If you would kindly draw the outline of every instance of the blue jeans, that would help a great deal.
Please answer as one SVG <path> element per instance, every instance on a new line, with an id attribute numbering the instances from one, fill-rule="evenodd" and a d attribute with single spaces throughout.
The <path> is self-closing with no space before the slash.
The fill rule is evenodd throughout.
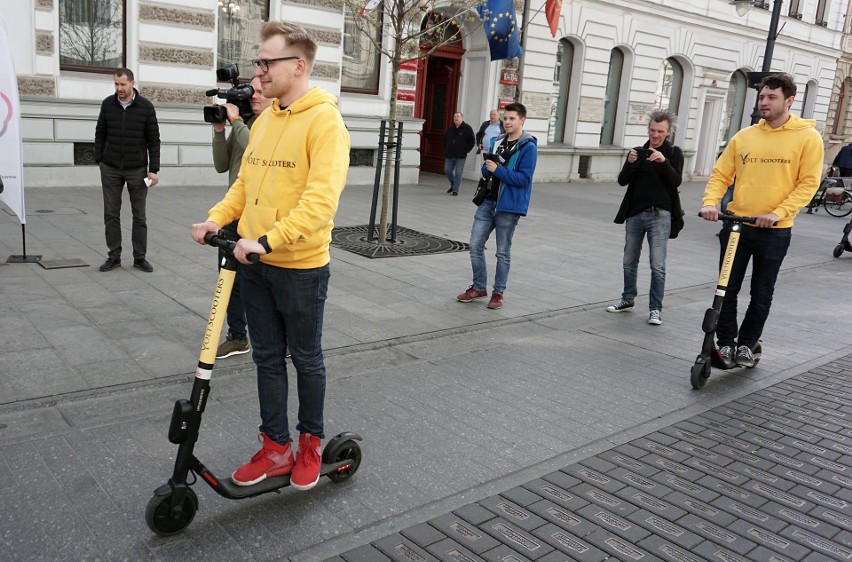
<path id="1" fill-rule="evenodd" d="M 238 264 L 232 291 L 227 310 L 227 315 L 228 333 L 232 335 L 233 339 L 244 340 L 247 338 L 246 322 L 245 313 L 240 294 L 239 272 L 242 265 Z M 237 241 L 241 238 L 237 233 L 238 221 L 234 221 L 222 228 L 227 239 Z M 222 261 L 224 256 L 224 252 L 220 247 L 219 252 L 219 268 L 221 268 Z"/>
<path id="2" fill-rule="evenodd" d="M 447 157 L 445 159 L 444 174 L 448 177 L 452 191 L 458 193 L 462 177 L 466 158 L 453 158 Z"/>
<path id="3" fill-rule="evenodd" d="M 651 272 L 651 281 L 649 297 L 649 310 L 661 310 L 665 287 L 667 242 L 669 238 L 671 226 L 671 212 L 661 209 L 642 211 L 628 218 L 625 223 L 626 234 L 623 260 L 624 288 L 621 299 L 628 302 L 633 302 L 637 294 L 637 287 L 638 265 L 641 255 L 643 240 L 647 233 Z"/>
<path id="4" fill-rule="evenodd" d="M 470 254 L 473 273 L 473 286 L 475 290 L 485 291 L 487 287 L 487 268 L 484 253 L 485 245 L 492 231 L 496 230 L 496 254 L 497 262 L 493 290 L 501 293 L 505 291 L 510 267 L 512 236 L 521 215 L 496 211 L 496 201 L 487 199 L 477 208 L 472 226 L 470 242 Z"/>
<path id="5" fill-rule="evenodd" d="M 791 240 L 791 228 L 758 228 L 743 226 L 724 298 L 717 328 L 717 340 L 720 347 L 724 346 L 745 345 L 753 349 L 759 340 L 770 310 L 777 277 Z M 737 300 L 751 258 L 752 263 L 751 298 L 742 323 L 737 330 Z M 720 264 L 725 252 L 730 233 L 727 228 L 723 228 L 719 236 L 721 247 Z"/>
<path id="6" fill-rule="evenodd" d="M 249 327 L 253 356 L 256 367 L 261 421 L 260 430 L 276 442 L 284 445 L 290 437 L 287 413 L 288 395 L 288 382 L 285 358 L 285 344 L 289 346 L 292 363 L 296 370 L 297 389 L 299 402 L 297 431 L 323 437 L 323 415 L 326 375 L 321 342 L 324 310 L 330 273 L 329 266 L 310 269 L 288 269 L 258 263 L 240 267 L 243 302 Z"/>

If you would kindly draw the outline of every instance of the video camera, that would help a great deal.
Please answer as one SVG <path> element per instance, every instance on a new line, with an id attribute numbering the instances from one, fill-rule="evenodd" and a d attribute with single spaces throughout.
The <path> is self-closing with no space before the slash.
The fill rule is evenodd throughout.
<path id="1" fill-rule="evenodd" d="M 236 64 L 232 64 L 226 67 L 217 69 L 217 81 L 222 82 L 231 82 L 232 86 L 230 89 L 213 89 L 206 91 L 206 95 L 225 98 L 227 102 L 236 105 L 243 120 L 247 121 L 254 115 L 251 105 L 251 98 L 254 93 L 253 87 L 249 84 L 241 84 L 239 80 L 239 71 Z M 213 105 L 203 107 L 204 121 L 208 123 L 222 123 L 227 120 L 227 109 L 220 105 Z"/>
<path id="2" fill-rule="evenodd" d="M 483 159 L 492 161 L 500 165 L 505 165 L 505 159 L 499 155 L 495 153 L 487 152 L 483 152 Z"/>

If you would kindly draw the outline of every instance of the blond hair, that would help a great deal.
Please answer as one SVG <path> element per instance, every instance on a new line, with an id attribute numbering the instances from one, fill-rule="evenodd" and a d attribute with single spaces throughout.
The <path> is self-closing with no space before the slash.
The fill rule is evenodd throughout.
<path id="1" fill-rule="evenodd" d="M 295 47 L 302 51 L 305 59 L 311 66 L 315 60 L 317 49 L 317 43 L 306 29 L 296 24 L 278 20 L 279 21 L 270 21 L 264 24 L 261 29 L 261 40 L 265 41 L 276 35 L 280 35 L 284 37 L 286 45 Z"/>

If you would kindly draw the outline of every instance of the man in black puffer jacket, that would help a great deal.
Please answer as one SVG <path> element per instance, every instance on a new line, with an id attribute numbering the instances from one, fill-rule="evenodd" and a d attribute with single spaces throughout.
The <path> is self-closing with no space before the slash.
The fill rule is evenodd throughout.
<path id="1" fill-rule="evenodd" d="M 122 246 L 120 224 L 121 197 L 124 184 L 127 184 L 133 218 L 132 229 L 132 242 L 134 267 L 146 272 L 152 272 L 153 268 L 146 258 L 147 240 L 146 201 L 148 188 L 157 185 L 160 162 L 160 136 L 154 105 L 136 91 L 133 72 L 126 68 L 118 68 L 114 74 L 115 94 L 106 98 L 102 103 L 95 133 L 95 159 L 100 167 L 104 204 L 105 237 L 108 250 L 108 258 L 100 267 L 100 271 L 107 271 L 120 267 Z"/>

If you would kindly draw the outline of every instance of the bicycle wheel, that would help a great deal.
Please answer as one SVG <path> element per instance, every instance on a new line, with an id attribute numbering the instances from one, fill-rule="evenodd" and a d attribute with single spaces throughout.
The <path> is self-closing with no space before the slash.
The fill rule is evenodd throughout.
<path id="1" fill-rule="evenodd" d="M 842 199 L 838 201 L 829 201 L 827 197 L 824 201 L 824 205 L 826 212 L 835 217 L 843 217 L 852 213 L 852 196 L 847 190 L 843 195 Z"/>

